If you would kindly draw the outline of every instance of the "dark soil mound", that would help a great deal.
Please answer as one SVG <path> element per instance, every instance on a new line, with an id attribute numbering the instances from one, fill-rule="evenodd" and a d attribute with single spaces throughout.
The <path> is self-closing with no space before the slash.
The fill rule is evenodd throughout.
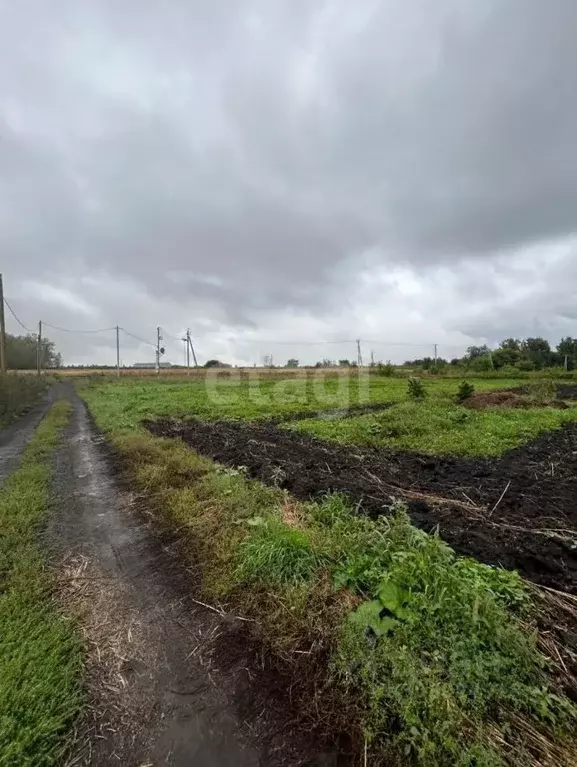
<path id="1" fill-rule="evenodd" d="M 501 390 L 485 392 L 474 394 L 463 402 L 465 406 L 471 409 L 483 409 L 489 407 L 526 408 L 553 407 L 559 409 L 567 409 L 568 405 L 560 399 L 552 400 L 542 399 L 533 399 L 526 396 L 527 392 L 523 391 L 519 390 Z"/>
<path id="2" fill-rule="evenodd" d="M 562 399 L 571 400 L 577 400 L 577 385 L 567 384 L 559 384 L 557 387 L 557 396 Z"/>
<path id="3" fill-rule="evenodd" d="M 389 402 L 351 405 L 347 407 L 327 409 L 316 411 L 301 411 L 267 418 L 265 422 L 270 423 L 279 423 L 304 420 L 311 418 L 318 418 L 327 420 L 349 418 L 368 413 L 382 411 L 390 408 L 395 403 Z"/>
<path id="4" fill-rule="evenodd" d="M 577 384 L 556 384 L 556 396 L 558 400 L 577 400 Z M 518 386 L 507 390 L 507 391 L 519 394 L 528 395 L 531 393 L 532 387 L 529 383 L 524 385 Z"/>
<path id="5" fill-rule="evenodd" d="M 337 445 L 279 428 L 271 423 L 255 424 L 223 421 L 208 423 L 197 421 L 179 422 L 166 419 L 144 424 L 153 434 L 180 438 L 199 452 L 229 466 L 245 466 L 249 476 L 287 489 L 300 499 L 310 499 L 331 491 L 345 492 L 360 509 L 374 517 L 388 513 L 393 497 L 407 500 L 413 524 L 429 532 L 439 526 L 441 536 L 461 554 L 470 555 L 484 562 L 516 570 L 535 582 L 577 594 L 577 542 L 577 503 L 577 424 L 545 435 L 531 444 L 511 451 L 499 460 L 440 457 Z"/>
<path id="6" fill-rule="evenodd" d="M 503 390 L 501 391 L 494 391 L 482 392 L 472 395 L 463 402 L 465 406 L 472 409 L 479 409 L 498 406 L 505 407 L 529 407 L 535 404 L 526 398 L 517 393 L 510 390 Z"/>

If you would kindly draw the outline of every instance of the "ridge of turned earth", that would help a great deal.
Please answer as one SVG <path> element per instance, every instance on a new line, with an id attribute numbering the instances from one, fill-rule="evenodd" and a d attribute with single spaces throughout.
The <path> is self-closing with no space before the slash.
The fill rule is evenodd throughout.
<path id="1" fill-rule="evenodd" d="M 460 554 L 471 556 L 485 563 L 516 570 L 535 583 L 577 594 L 577 546 L 573 532 L 577 527 L 577 424 L 570 424 L 511 451 L 497 459 L 461 458 L 340 445 L 280 428 L 273 423 L 255 423 L 232 421 L 177 420 L 165 418 L 142 423 L 154 435 L 179 438 L 200 453 L 228 466 L 243 467 L 248 476 L 287 490 L 301 500 L 310 500 L 328 492 L 345 492 L 359 509 L 373 517 L 388 513 L 393 498 L 405 498 L 413 524 L 429 532 L 438 527 L 441 537 Z M 445 500 L 416 497 L 420 494 Z"/>

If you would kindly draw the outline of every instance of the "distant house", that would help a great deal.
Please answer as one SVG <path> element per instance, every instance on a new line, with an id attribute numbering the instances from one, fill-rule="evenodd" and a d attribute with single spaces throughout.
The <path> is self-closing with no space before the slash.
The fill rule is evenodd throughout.
<path id="1" fill-rule="evenodd" d="M 132 365 L 133 368 L 138 369 L 155 369 L 157 365 L 153 362 L 137 362 Z M 172 363 L 168 362 L 160 362 L 159 368 L 164 369 L 168 369 L 173 367 Z"/>

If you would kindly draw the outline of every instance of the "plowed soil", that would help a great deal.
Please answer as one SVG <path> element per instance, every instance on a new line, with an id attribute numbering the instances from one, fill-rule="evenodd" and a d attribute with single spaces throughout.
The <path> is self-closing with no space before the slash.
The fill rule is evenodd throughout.
<path id="1" fill-rule="evenodd" d="M 288 490 L 298 498 L 308 500 L 330 491 L 346 492 L 362 513 L 376 516 L 389 513 L 392 498 L 406 499 L 413 524 L 427 531 L 439 528 L 441 536 L 459 553 L 472 556 L 483 562 L 517 570 L 525 577 L 543 585 L 577 594 L 577 424 L 542 436 L 532 443 L 511 451 L 500 459 L 465 459 L 341 446 L 282 429 L 272 423 L 256 424 L 223 421 L 208 423 L 197 421 L 180 422 L 166 419 L 146 422 L 145 426 L 155 435 L 180 438 L 199 452 L 229 466 L 244 466 L 249 476 Z"/>
<path id="2" fill-rule="evenodd" d="M 367 413 L 383 411 L 391 407 L 395 403 L 389 402 L 381 402 L 383 403 L 358 404 L 354 404 L 347 407 L 316 411 L 300 411 L 272 417 L 266 419 L 266 423 L 280 423 L 292 421 L 306 420 L 314 417 L 327 420 L 346 418 L 350 418 Z"/>
<path id="3" fill-rule="evenodd" d="M 569 406 L 561 399 L 539 401 L 531 399 L 511 390 L 498 391 L 484 392 L 474 394 L 463 402 L 463 405 L 471 409 L 482 409 L 490 407 L 523 408 L 523 409 L 543 407 L 554 407 L 558 409 L 568 409 Z"/>
<path id="4" fill-rule="evenodd" d="M 564 399 L 573 400 L 577 400 L 577 385 L 565 384 L 559 384 L 557 387 L 557 391 L 558 397 Z"/>

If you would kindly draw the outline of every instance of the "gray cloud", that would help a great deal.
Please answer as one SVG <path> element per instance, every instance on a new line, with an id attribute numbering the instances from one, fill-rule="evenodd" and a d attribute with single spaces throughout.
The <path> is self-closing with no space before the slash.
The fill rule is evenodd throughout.
<path id="1" fill-rule="evenodd" d="M 577 108 L 574 97 L 576 6 L 573 0 L 426 1 L 370 0 L 328 2 L 235 0 L 207 3 L 177 0 L 165 7 L 153 1 L 72 0 L 0 2 L 0 251 L 6 256 L 2 266 L 20 312 L 74 327 L 119 323 L 151 331 L 157 322 L 226 335 L 270 328 L 291 335 L 286 317 L 318 317 L 324 332 L 338 334 L 355 324 L 360 329 L 383 299 L 402 310 L 410 304 L 396 285 L 383 285 L 363 316 L 349 301 L 382 265 L 409 267 L 424 284 L 441 266 L 451 267 L 461 292 L 446 292 L 453 304 L 437 330 L 487 337 L 515 318 L 515 327 L 531 329 L 540 311 L 552 333 L 573 315 L 568 282 L 544 289 L 535 273 L 522 267 L 522 249 L 570 238 L 577 230 Z M 85 313 L 62 293 L 24 295 L 29 280 L 76 295 L 91 309 Z M 530 287 L 519 301 L 506 292 L 508 254 L 515 254 L 514 280 Z M 502 312 L 487 319 L 470 317 L 472 299 Z M 90 344 L 63 339 L 65 355 L 90 354 Z M 400 322 L 395 335 L 411 334 L 411 324 Z M 476 262 L 485 263 L 483 279 L 469 265 Z"/>

